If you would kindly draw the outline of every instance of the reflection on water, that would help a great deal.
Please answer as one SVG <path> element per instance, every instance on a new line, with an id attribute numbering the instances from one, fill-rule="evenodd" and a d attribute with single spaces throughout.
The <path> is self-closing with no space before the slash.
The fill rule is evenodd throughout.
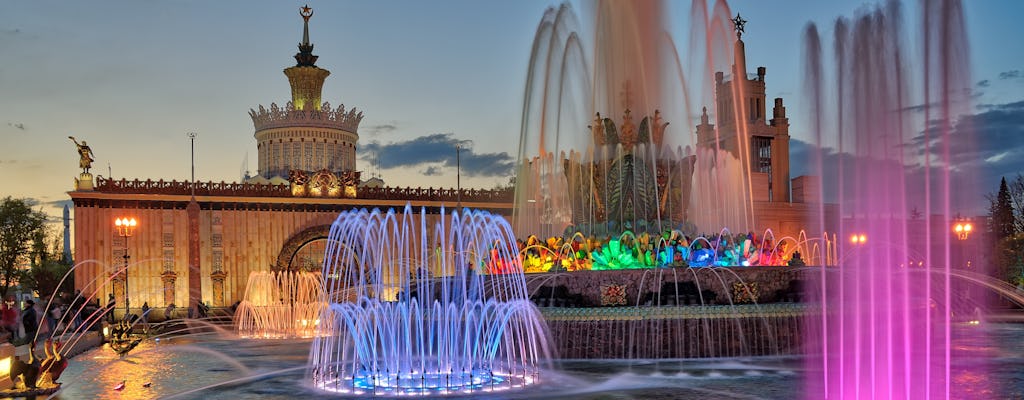
<path id="1" fill-rule="evenodd" d="M 96 349 L 74 358 L 61 380 L 66 384 L 58 399 L 149 399 L 153 398 L 218 399 L 260 398 L 265 399 L 332 398 L 303 384 L 310 340 L 284 340 L 258 341 L 234 339 L 190 340 L 177 338 L 156 343 L 146 342 L 121 361 L 108 349 Z M 796 357 L 745 359 L 626 361 L 569 360 L 558 362 L 559 372 L 546 372 L 553 376 L 543 380 L 544 386 L 522 393 L 504 394 L 500 397 L 466 396 L 461 398 L 529 399 L 534 398 L 589 399 L 796 399 L 802 391 L 802 361 Z M 1024 337 L 1024 324 L 985 324 L 961 327 L 953 352 L 953 398 L 1024 398 L 1024 346 L 1018 345 Z M 120 393 L 113 388 L 123 380 L 127 383 Z M 988 362 L 988 369 L 976 368 Z M 982 329 L 987 335 L 973 334 Z M 990 371 L 985 377 L 978 371 Z M 149 381 L 152 387 L 142 387 Z"/>

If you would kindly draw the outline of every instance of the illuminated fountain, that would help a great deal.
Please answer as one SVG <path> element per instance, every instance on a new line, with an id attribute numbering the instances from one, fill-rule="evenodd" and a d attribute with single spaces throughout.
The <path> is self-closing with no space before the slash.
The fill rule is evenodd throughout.
<path id="1" fill-rule="evenodd" d="M 320 330 L 334 330 L 331 336 L 317 336 L 312 345 L 308 372 L 316 388 L 327 391 L 360 394 L 404 395 L 411 394 L 428 395 L 502 390 L 534 384 L 549 357 L 545 324 L 534 304 L 530 304 L 510 225 L 500 216 L 469 210 L 429 217 L 423 209 L 417 215 L 408 205 L 402 213 L 360 210 L 341 213 L 332 226 L 324 263 L 325 296 L 331 302 L 321 318 Z"/>
<path id="2" fill-rule="evenodd" d="M 834 194 L 843 217 L 839 230 L 852 244 L 840 249 L 838 270 L 820 270 L 826 309 L 836 310 L 808 320 L 822 340 L 810 342 L 808 398 L 999 398 L 974 381 L 987 379 L 987 362 L 958 360 L 963 334 L 983 345 L 986 334 L 983 330 L 956 327 L 964 297 L 959 277 L 968 271 L 955 269 L 950 249 L 954 238 L 949 229 L 956 209 L 970 209 L 980 198 L 972 184 L 978 180 L 971 166 L 974 139 L 959 116 L 971 113 L 968 51 L 962 5 L 957 0 L 921 1 L 921 23 L 904 25 L 901 3 L 894 2 L 861 12 L 852 20 L 841 18 L 834 24 L 834 79 L 825 79 L 825 58 L 816 27 L 809 25 L 805 35 L 806 86 L 817 147 L 836 149 L 840 154 L 818 153 L 813 163 L 831 184 L 823 189 Z M 906 26 L 920 26 L 923 31 L 908 36 L 921 38 L 919 53 L 909 51 Z M 924 220 L 911 214 L 915 206 L 924 210 Z M 834 87 L 836 102 L 826 97 L 829 87 Z M 976 321 L 979 310 L 968 317 Z"/>
<path id="3" fill-rule="evenodd" d="M 773 136 L 776 128 L 753 128 L 746 118 L 757 111 L 743 103 L 723 100 L 727 97 L 746 98 L 749 84 L 737 85 L 723 80 L 725 75 L 716 75 L 717 85 L 712 91 L 710 70 L 728 70 L 731 63 L 739 80 L 747 81 L 741 40 L 732 48 L 728 5 L 720 1 L 709 17 L 704 2 L 695 2 L 691 17 L 690 54 L 706 54 L 704 66 L 684 70 L 661 2 L 623 2 L 603 1 L 596 3 L 596 30 L 593 38 L 584 38 L 575 14 L 569 5 L 548 9 L 537 29 L 527 74 L 519 149 L 514 226 L 522 238 L 528 235 L 569 237 L 578 231 L 586 236 L 617 236 L 625 232 L 658 234 L 675 228 L 693 236 L 700 228 L 712 231 L 727 228 L 742 232 L 754 227 L 749 154 L 751 135 Z M 710 123 L 706 108 L 699 120 L 694 104 L 716 104 L 717 125 Z M 708 82 L 698 94 L 691 95 L 687 78 L 698 78 Z M 757 80 L 763 89 L 763 68 Z M 759 115 L 761 126 L 769 120 Z"/>
<path id="4" fill-rule="evenodd" d="M 259 338 L 275 338 L 310 337 L 314 334 L 319 323 L 319 316 L 325 307 L 322 301 L 323 281 L 319 272 L 271 271 L 257 271 L 250 274 L 243 300 L 239 304 L 234 317 L 234 322 L 237 333 L 242 337 Z"/>
<path id="5" fill-rule="evenodd" d="M 834 240 L 826 240 L 822 243 L 812 240 L 801 230 L 796 237 L 788 236 L 776 237 L 772 230 L 767 230 L 759 237 L 754 237 L 750 234 L 733 234 L 724 228 L 719 234 L 708 237 L 700 236 L 690 239 L 680 231 L 674 230 L 658 235 L 643 233 L 638 235 L 626 230 L 621 235 L 602 240 L 576 233 L 567 240 L 555 236 L 542 241 L 534 236 L 527 238 L 520 252 L 524 270 L 528 273 L 597 270 L 611 270 L 674 267 L 776 266 L 834 265 L 836 257 Z"/>

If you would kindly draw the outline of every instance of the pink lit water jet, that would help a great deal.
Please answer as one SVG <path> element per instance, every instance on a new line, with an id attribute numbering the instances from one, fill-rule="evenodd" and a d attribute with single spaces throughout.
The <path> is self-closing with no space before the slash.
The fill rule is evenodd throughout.
<path id="1" fill-rule="evenodd" d="M 854 235 L 859 239 L 839 248 L 837 269 L 821 269 L 825 311 L 820 318 L 808 321 L 810 332 L 821 332 L 820 340 L 809 344 L 807 399 L 914 398 L 938 398 L 965 397 L 954 389 L 952 349 L 955 299 L 950 251 L 952 236 L 947 230 L 953 208 L 968 206 L 964 182 L 969 182 L 971 171 L 956 171 L 952 136 L 951 127 L 968 103 L 967 48 L 960 2 L 952 0 L 922 1 L 922 55 L 916 58 L 908 49 L 901 4 L 894 1 L 860 13 L 852 20 L 839 19 L 835 25 L 835 101 L 826 99 L 825 63 L 816 27 L 810 24 L 805 32 L 806 92 L 819 150 L 815 162 L 818 173 L 832 183 L 822 189 L 838 203 L 841 217 L 839 237 Z M 922 202 L 927 218 L 917 222 L 909 211 Z M 919 268 L 907 263 L 916 253 L 925 255 Z M 923 109 L 923 118 L 908 110 Z M 824 121 L 834 112 L 834 125 Z M 838 149 L 838 153 L 827 154 L 828 148 Z M 917 275 L 918 269 L 932 273 Z"/>

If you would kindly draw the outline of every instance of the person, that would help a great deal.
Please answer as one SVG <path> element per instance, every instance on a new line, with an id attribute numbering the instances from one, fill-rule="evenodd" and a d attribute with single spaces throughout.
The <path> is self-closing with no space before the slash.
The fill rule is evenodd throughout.
<path id="1" fill-rule="evenodd" d="M 35 302 L 30 299 L 25 301 L 24 308 L 22 314 L 22 323 L 24 327 L 26 337 L 34 338 L 38 329 L 38 320 L 36 311 L 34 307 Z"/>
<path id="2" fill-rule="evenodd" d="M 147 300 L 143 305 L 141 309 L 142 313 L 141 316 L 142 322 L 146 331 L 148 331 L 149 327 L 148 320 L 148 315 L 150 311 L 150 308 Z"/>
<path id="3" fill-rule="evenodd" d="M 61 304 L 55 301 L 54 301 L 46 314 L 46 316 L 51 337 L 54 335 L 58 335 L 61 333 L 59 331 L 62 327 L 60 322 L 62 318 L 64 310 Z"/>
<path id="4" fill-rule="evenodd" d="M 171 320 L 176 307 L 174 303 L 169 303 L 171 304 L 168 304 L 165 310 L 165 320 Z"/>
<path id="5" fill-rule="evenodd" d="M 113 312 L 116 306 L 116 301 L 114 293 L 110 293 L 108 297 L 108 302 L 106 308 L 106 315 L 109 323 L 114 323 L 114 314 Z"/>
<path id="6" fill-rule="evenodd" d="M 94 161 L 93 157 L 93 153 L 91 149 L 84 140 L 80 143 L 72 136 L 68 137 L 74 142 L 77 147 L 78 152 L 80 156 L 80 168 L 82 168 L 84 173 L 88 173 L 92 163 Z"/>
<path id="7" fill-rule="evenodd" d="M 200 319 L 209 317 L 208 316 L 209 308 L 202 300 L 200 300 L 197 305 L 197 318 L 201 318 Z"/>
<path id="8" fill-rule="evenodd" d="M 13 341 L 17 336 L 18 331 L 17 327 L 18 313 L 14 308 L 15 303 L 13 297 L 9 297 L 0 307 L 0 324 L 4 330 L 8 331 L 11 334 L 10 339 Z"/>
<path id="9" fill-rule="evenodd" d="M 75 292 L 69 306 L 68 311 L 72 313 L 73 317 L 71 321 L 71 326 L 72 330 L 76 330 L 83 322 L 82 318 L 82 314 L 85 303 L 85 299 L 82 295 L 80 290 L 75 290 Z"/>

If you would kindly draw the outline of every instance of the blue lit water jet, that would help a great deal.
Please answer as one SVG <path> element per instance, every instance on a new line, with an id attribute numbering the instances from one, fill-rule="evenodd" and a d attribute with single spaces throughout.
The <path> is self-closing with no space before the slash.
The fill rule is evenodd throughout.
<path id="1" fill-rule="evenodd" d="M 541 370 L 549 367 L 549 343 L 543 318 L 529 299 L 511 227 L 503 218 L 486 212 L 466 210 L 429 216 L 423 208 L 417 214 L 407 205 L 403 212 L 358 210 L 341 213 L 332 226 L 325 254 L 323 273 L 327 306 L 318 329 L 332 331 L 332 335 L 318 335 L 312 345 L 308 372 L 316 389 L 353 394 L 403 395 L 407 394 L 432 395 L 515 389 L 536 383 Z"/>

